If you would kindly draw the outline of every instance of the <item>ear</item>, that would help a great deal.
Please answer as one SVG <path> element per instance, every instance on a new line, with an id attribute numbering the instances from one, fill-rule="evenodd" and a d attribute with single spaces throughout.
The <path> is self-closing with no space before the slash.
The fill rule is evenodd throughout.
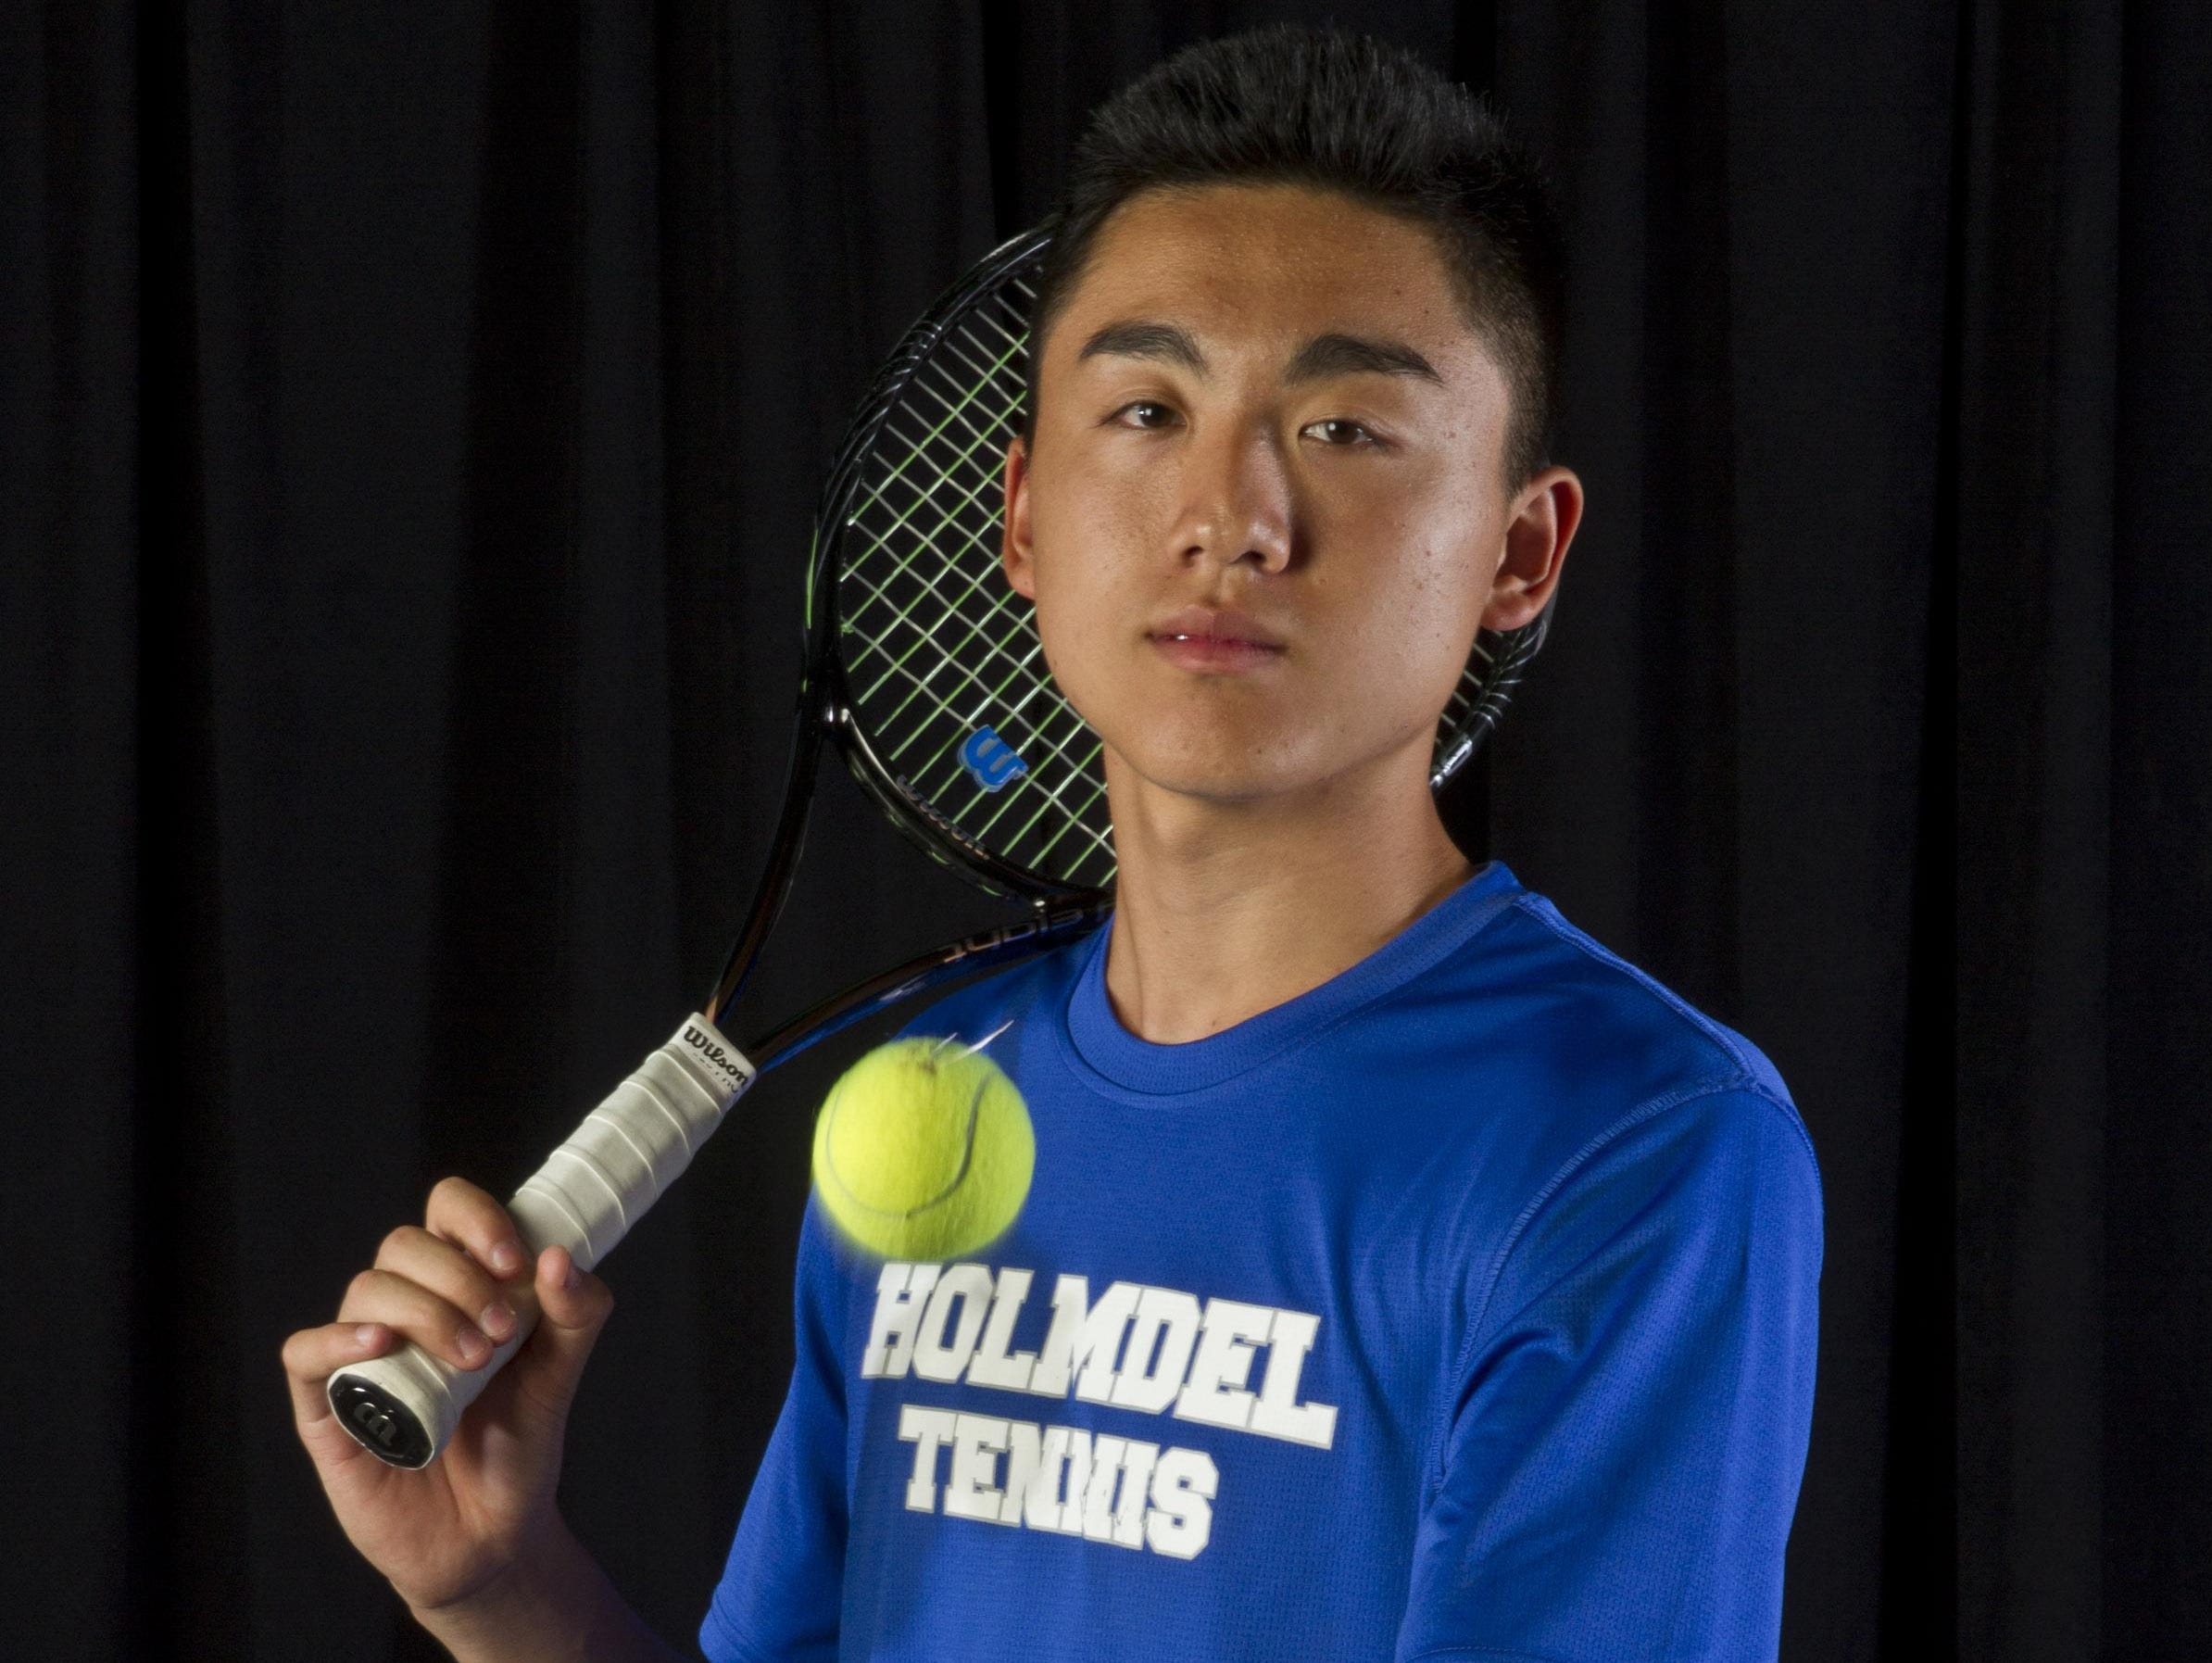
<path id="1" fill-rule="evenodd" d="M 1035 588 L 1029 494 L 1029 461 L 1025 441 L 1017 435 L 1010 444 L 1004 472 L 1004 510 L 1002 518 L 1001 563 L 1011 587 L 1024 598 L 1035 600 Z"/>
<path id="2" fill-rule="evenodd" d="M 1551 467 L 1534 475 L 1516 496 L 1505 533 L 1503 557 L 1494 577 L 1481 623 L 1485 628 L 1501 633 L 1530 624 L 1552 599 L 1583 510 L 1584 494 L 1578 476 L 1564 467 Z"/>

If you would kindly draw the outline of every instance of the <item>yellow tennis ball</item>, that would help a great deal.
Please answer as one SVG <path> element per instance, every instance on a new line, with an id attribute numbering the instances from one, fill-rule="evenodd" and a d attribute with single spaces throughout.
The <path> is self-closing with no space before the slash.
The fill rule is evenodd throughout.
<path id="1" fill-rule="evenodd" d="M 886 1258 L 927 1262 L 951 1259 L 973 1252 L 999 1236 L 1017 1216 L 1029 1189 L 1036 1156 L 1032 1123 L 1019 1090 L 991 1058 L 948 1040 L 911 1037 L 878 1047 L 858 1060 L 832 1088 L 818 1116 L 811 1156 L 816 1191 L 828 1215 L 856 1244 Z"/>

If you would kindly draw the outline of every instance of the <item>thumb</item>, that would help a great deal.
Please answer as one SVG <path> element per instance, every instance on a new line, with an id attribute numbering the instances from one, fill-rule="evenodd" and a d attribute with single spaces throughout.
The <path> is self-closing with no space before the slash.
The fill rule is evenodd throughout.
<path id="1" fill-rule="evenodd" d="M 613 1307 L 613 1295 L 604 1281 L 575 1265 L 565 1248 L 550 1246 L 537 1259 L 534 1289 L 540 1313 L 536 1328 L 512 1361 L 519 1389 L 541 1410 L 554 1417 L 565 1417 L 591 1352 Z"/>

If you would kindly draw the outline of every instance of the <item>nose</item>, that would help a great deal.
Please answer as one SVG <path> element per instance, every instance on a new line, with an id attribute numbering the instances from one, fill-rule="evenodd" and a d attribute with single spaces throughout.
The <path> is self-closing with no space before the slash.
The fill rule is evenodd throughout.
<path id="1" fill-rule="evenodd" d="M 1179 562 L 1224 568 L 1243 561 L 1264 573 L 1279 572 L 1288 564 L 1292 545 L 1292 501 L 1288 470 L 1274 437 L 1263 427 L 1221 423 L 1211 434 L 1192 435 L 1178 484 L 1183 497 L 1173 532 L 1173 548 Z"/>

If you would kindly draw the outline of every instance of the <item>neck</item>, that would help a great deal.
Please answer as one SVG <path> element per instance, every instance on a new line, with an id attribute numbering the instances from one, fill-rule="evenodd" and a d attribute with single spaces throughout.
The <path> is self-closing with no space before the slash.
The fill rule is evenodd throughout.
<path id="1" fill-rule="evenodd" d="M 1319 986 L 1367 957 L 1454 890 L 1472 871 L 1439 820 L 1427 786 L 1426 736 L 1420 750 L 1330 780 L 1292 799 L 1225 803 L 1169 792 L 1134 775 L 1110 750 L 1106 761 L 1119 870 L 1105 980 L 1110 1002 L 1125 1028 L 1153 1043 L 1181 1043 L 1206 1038 Z"/>

